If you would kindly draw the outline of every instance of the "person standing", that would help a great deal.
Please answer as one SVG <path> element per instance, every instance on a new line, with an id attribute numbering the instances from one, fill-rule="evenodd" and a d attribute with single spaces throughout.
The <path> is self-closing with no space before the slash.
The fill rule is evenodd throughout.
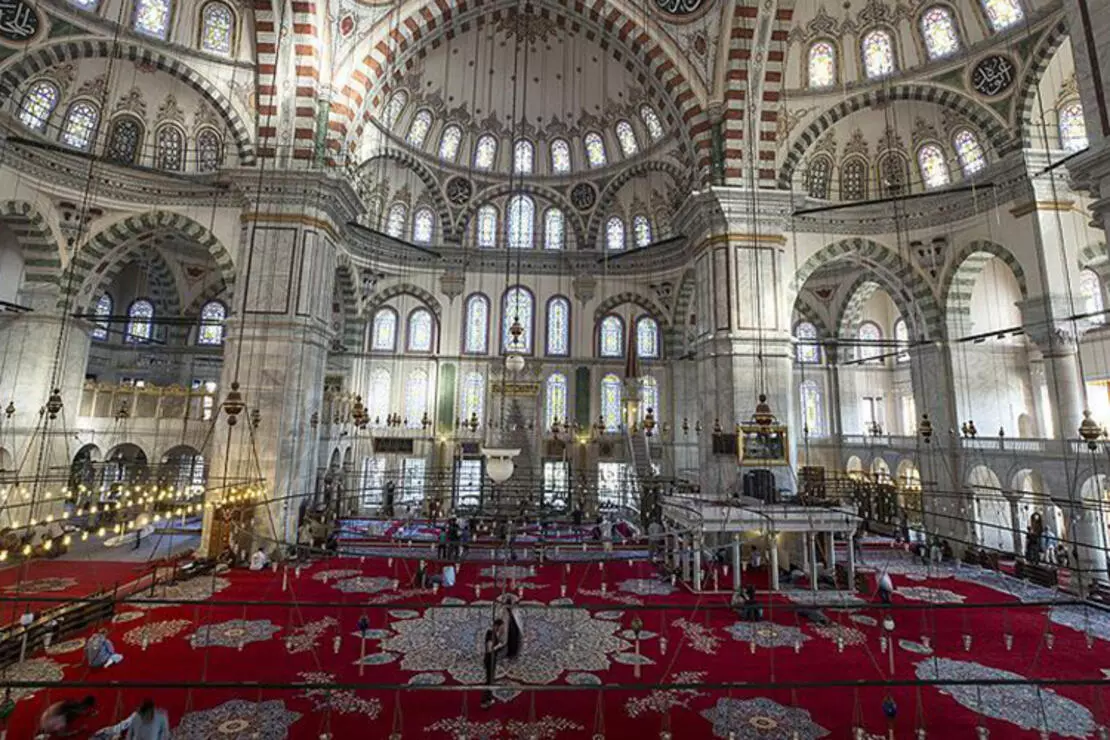
<path id="1" fill-rule="evenodd" d="M 483 691 L 481 705 L 482 709 L 489 709 L 492 705 L 494 697 L 492 687 L 496 678 L 496 666 L 497 654 L 503 646 L 501 639 L 501 632 L 505 622 L 500 618 L 496 618 L 485 634 L 483 644 L 483 660 L 485 672 L 485 681 L 486 687 Z"/>
<path id="2" fill-rule="evenodd" d="M 877 585 L 878 593 L 883 604 L 891 604 L 891 595 L 894 589 L 891 577 L 888 572 L 884 569 L 878 578 Z"/>
<path id="3" fill-rule="evenodd" d="M 93 736 L 93 740 L 170 740 L 170 731 L 168 719 L 166 712 L 156 706 L 153 699 L 145 699 L 138 709 L 118 724 L 99 731 Z"/>

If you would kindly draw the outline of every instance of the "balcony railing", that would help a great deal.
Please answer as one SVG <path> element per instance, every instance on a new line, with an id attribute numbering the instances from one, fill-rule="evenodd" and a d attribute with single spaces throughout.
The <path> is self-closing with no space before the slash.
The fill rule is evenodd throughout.
<path id="1" fill-rule="evenodd" d="M 87 382 L 83 389 L 79 416 L 87 418 L 170 419 L 210 420 L 218 402 L 216 394 L 204 388 L 190 389 L 180 386 L 140 386 Z"/>

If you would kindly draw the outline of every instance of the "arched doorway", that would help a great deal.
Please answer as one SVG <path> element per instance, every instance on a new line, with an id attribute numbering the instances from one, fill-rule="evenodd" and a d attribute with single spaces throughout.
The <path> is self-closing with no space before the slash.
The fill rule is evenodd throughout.
<path id="1" fill-rule="evenodd" d="M 102 471 L 101 481 L 102 485 L 109 486 L 143 482 L 148 476 L 148 459 L 146 454 L 138 445 L 131 443 L 124 443 L 112 448 L 106 456 Z"/>
<path id="2" fill-rule="evenodd" d="M 207 478 L 207 470 L 205 460 L 202 454 L 193 447 L 186 445 L 180 445 L 169 450 L 163 456 L 160 464 L 159 475 L 160 484 L 164 486 L 173 486 L 180 494 L 189 495 L 198 495 L 203 493 Z"/>
<path id="3" fill-rule="evenodd" d="M 1014 543 L 1013 538 L 1013 524 L 1010 501 L 1004 496 L 998 476 L 989 468 L 983 465 L 978 465 L 971 470 L 968 476 L 968 484 L 972 491 L 975 527 L 978 544 L 984 548 L 1005 553 L 1012 552 Z"/>
<path id="4" fill-rule="evenodd" d="M 848 477 L 855 480 L 861 480 L 865 478 L 864 467 L 861 459 L 857 456 L 854 455 L 849 457 L 845 465 L 845 470 Z"/>
<path id="5" fill-rule="evenodd" d="M 899 510 L 904 513 L 907 521 L 911 526 L 918 527 L 922 526 L 924 518 L 921 479 L 919 470 L 912 460 L 904 459 L 898 463 L 895 480 Z"/>

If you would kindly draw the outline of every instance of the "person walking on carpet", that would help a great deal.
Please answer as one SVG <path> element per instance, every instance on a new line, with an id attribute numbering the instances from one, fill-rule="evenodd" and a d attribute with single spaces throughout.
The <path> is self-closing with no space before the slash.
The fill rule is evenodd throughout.
<path id="1" fill-rule="evenodd" d="M 492 706 L 494 698 L 492 687 L 496 678 L 496 664 L 498 652 L 502 649 L 503 645 L 501 634 L 504 623 L 501 618 L 496 618 L 485 634 L 483 642 L 483 661 L 485 672 L 485 680 L 486 688 L 483 690 L 481 704 L 482 709 L 488 709 Z"/>

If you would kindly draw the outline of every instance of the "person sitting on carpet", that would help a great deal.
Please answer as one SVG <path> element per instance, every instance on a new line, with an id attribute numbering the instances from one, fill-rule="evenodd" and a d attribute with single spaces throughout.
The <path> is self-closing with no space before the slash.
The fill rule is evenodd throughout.
<path id="1" fill-rule="evenodd" d="M 90 716 L 94 713 L 96 704 L 95 697 L 87 696 L 80 700 L 66 700 L 55 703 L 46 709 L 41 716 L 39 734 L 37 738 L 68 737 L 80 733 L 83 729 L 83 718 Z"/>
<path id="2" fill-rule="evenodd" d="M 757 622 L 762 620 L 762 608 L 758 603 L 756 599 L 756 588 L 750 584 L 745 588 L 742 603 L 741 617 L 744 621 Z"/>
<path id="3" fill-rule="evenodd" d="M 107 636 L 107 630 L 102 628 L 92 635 L 87 641 L 85 647 L 85 655 L 86 661 L 91 668 L 106 668 L 122 661 L 124 657 L 115 651 L 112 643 Z"/>
<path id="4" fill-rule="evenodd" d="M 165 711 L 156 707 L 154 701 L 148 698 L 142 704 L 139 709 L 117 724 L 99 731 L 93 736 L 93 740 L 169 740 L 170 734 L 168 718 Z"/>
<path id="5" fill-rule="evenodd" d="M 269 565 L 269 558 L 261 547 L 251 556 L 249 569 L 252 571 L 260 571 Z"/>

